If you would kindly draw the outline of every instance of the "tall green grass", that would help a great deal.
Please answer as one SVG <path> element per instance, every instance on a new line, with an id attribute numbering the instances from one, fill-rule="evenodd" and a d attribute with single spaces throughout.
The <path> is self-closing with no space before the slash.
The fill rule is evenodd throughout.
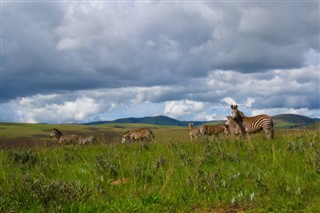
<path id="1" fill-rule="evenodd" d="M 19 212 L 47 212 L 52 211 L 85 212 L 193 212 L 217 211 L 280 212 L 294 212 L 298 211 L 311 212 L 317 211 L 320 204 L 320 138 L 318 130 L 278 130 L 273 141 L 266 140 L 263 134 L 252 135 L 249 140 L 241 139 L 237 140 L 227 137 L 201 139 L 195 142 L 189 142 L 187 129 L 159 128 L 154 130 L 156 137 L 151 143 L 141 142 L 124 144 L 116 143 L 107 144 L 103 143 L 95 146 L 70 146 L 38 147 L 26 149 L 0 150 L 0 209 L 5 212 L 12 210 Z M 124 178 L 128 181 L 116 185 L 110 184 L 116 180 L 120 180 Z"/>

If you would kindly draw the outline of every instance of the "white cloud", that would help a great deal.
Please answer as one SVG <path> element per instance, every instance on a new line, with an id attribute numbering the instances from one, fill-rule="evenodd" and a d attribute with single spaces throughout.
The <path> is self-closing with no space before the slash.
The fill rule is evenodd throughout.
<path id="1" fill-rule="evenodd" d="M 223 101 L 229 105 L 237 105 L 237 103 L 233 98 L 229 97 L 226 97 L 221 100 Z"/>
<path id="2" fill-rule="evenodd" d="M 156 47 L 157 45 L 157 43 L 153 41 L 149 40 L 148 39 L 145 43 L 146 46 L 151 47 Z"/>
<path id="3" fill-rule="evenodd" d="M 164 114 L 169 116 L 171 117 L 178 118 L 187 115 L 193 114 L 199 112 L 203 111 L 201 110 L 206 110 L 206 104 L 202 102 L 189 100 L 182 100 L 180 101 L 169 101 L 165 102 L 164 113 Z"/>
<path id="4" fill-rule="evenodd" d="M 320 116 L 320 110 L 318 109 L 298 108 L 300 109 L 288 108 L 271 108 L 267 109 L 253 109 L 250 114 L 252 116 L 258 115 L 261 114 L 275 115 L 282 114 L 297 114 L 307 116 L 313 118 L 319 118 Z"/>
<path id="5" fill-rule="evenodd" d="M 50 97 L 42 96 L 43 97 L 36 96 L 24 98 L 14 103 L 12 103 L 16 109 L 16 113 L 18 116 L 18 121 L 21 122 L 35 123 L 40 122 L 46 122 L 50 123 L 53 122 L 57 123 L 72 122 L 80 122 L 84 120 L 89 117 L 101 112 L 101 106 L 93 99 L 86 97 L 80 97 L 73 101 L 64 101 L 60 104 L 50 103 L 38 106 L 40 101 L 41 103 L 41 98 L 47 99 Z"/>
<path id="6" fill-rule="evenodd" d="M 71 50 L 76 48 L 80 46 L 80 42 L 78 40 L 69 38 L 63 38 L 65 39 L 61 39 L 58 43 L 57 46 L 57 50 Z"/>
<path id="7" fill-rule="evenodd" d="M 195 117 L 194 115 L 193 120 L 198 121 L 208 121 L 217 120 L 218 118 L 217 119 L 217 115 L 216 113 L 212 114 L 208 113 L 209 112 L 202 111 L 202 112 L 195 114 Z"/>
<path id="8" fill-rule="evenodd" d="M 247 107 L 251 107 L 254 102 L 255 102 L 255 98 L 251 97 L 247 98 L 247 99 L 244 105 Z"/>
<path id="9" fill-rule="evenodd" d="M 102 118 L 108 120 L 117 118 L 113 116 L 113 112 L 117 114 L 118 118 L 126 115 L 131 118 L 130 111 L 136 115 L 144 116 L 149 115 L 144 113 L 149 113 L 152 115 L 156 115 L 161 114 L 160 107 L 161 104 L 155 104 L 149 101 L 155 100 L 164 93 L 166 93 L 171 88 L 161 87 L 152 87 L 148 88 L 138 87 L 126 87 L 128 88 L 111 89 L 83 90 L 60 94 L 40 95 L 40 94 L 32 96 L 15 99 L 6 104 L 1 104 L 1 108 L 4 108 L 1 117 L 1 121 L 9 121 L 35 123 L 41 122 L 48 123 L 90 122 L 98 118 Z M 147 109 L 143 109 L 144 105 Z M 123 115 L 119 114 L 121 111 Z"/>

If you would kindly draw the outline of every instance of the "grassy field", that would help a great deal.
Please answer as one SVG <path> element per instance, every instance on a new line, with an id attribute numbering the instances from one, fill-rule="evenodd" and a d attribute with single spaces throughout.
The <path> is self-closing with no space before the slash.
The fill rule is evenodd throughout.
<path id="1" fill-rule="evenodd" d="M 187 128 L 179 127 L 167 127 L 152 125 L 156 138 L 151 142 L 142 142 L 123 144 L 119 143 L 119 135 L 129 129 L 140 126 L 128 124 L 92 126 L 31 124 L 1 124 L 0 144 L 6 144 L 0 151 L 0 212 L 7 212 L 11 210 L 18 212 L 126 212 L 317 212 L 320 205 L 320 129 L 277 129 L 275 140 L 267 141 L 262 133 L 251 136 L 250 140 L 235 140 L 229 137 L 209 138 L 193 142 L 189 141 Z M 57 146 L 55 139 L 48 139 L 52 127 L 56 127 L 67 133 L 89 134 L 94 133 L 100 137 L 100 144 L 92 146 Z M 20 140 L 29 145 L 20 147 Z M 7 143 L 17 143 L 11 146 Z"/>

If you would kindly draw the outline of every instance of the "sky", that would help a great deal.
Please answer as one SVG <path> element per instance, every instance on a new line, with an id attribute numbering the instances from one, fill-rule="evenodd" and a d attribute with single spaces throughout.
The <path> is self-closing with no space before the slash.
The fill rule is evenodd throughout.
<path id="1" fill-rule="evenodd" d="M 314 1 L 135 1 L 20 1 L 2 0 L 1 5 L 1 81 L 0 122 L 52 123 L 75 123 L 109 120 L 128 117 L 138 117 L 163 115 L 182 120 L 225 120 L 226 116 L 231 114 L 230 104 L 237 103 L 238 107 L 245 115 L 293 113 L 320 119 L 320 1 Z"/>

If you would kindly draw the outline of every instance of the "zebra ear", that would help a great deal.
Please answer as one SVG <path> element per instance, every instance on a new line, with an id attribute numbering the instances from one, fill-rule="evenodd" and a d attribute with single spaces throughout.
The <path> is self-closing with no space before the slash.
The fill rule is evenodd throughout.
<path id="1" fill-rule="evenodd" d="M 231 105 L 231 109 L 234 109 L 233 105 Z"/>
<path id="2" fill-rule="evenodd" d="M 236 105 L 234 105 L 234 109 L 237 109 L 238 106 Z"/>

